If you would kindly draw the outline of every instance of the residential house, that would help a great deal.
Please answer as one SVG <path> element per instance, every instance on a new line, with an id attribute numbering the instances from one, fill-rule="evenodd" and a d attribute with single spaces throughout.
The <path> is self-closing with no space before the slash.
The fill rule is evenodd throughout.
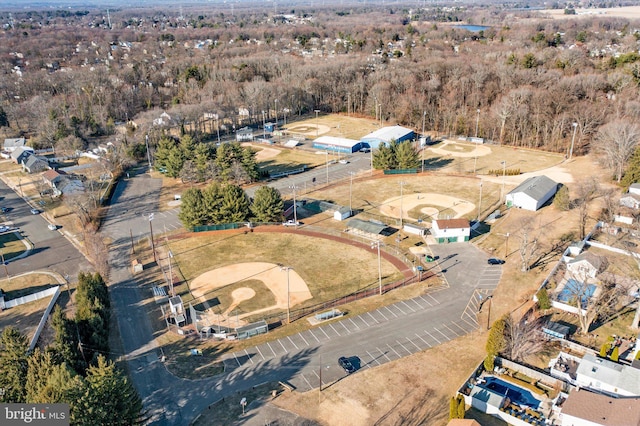
<path id="1" fill-rule="evenodd" d="M 540 208 L 550 199 L 554 196 L 557 190 L 558 186 L 556 182 L 545 176 L 536 176 L 528 179 L 506 195 L 506 205 L 509 207 L 516 207 L 532 211 L 536 211 Z"/>
<path id="2" fill-rule="evenodd" d="M 24 146 L 23 147 L 19 147 L 12 151 L 11 154 L 11 158 L 14 163 L 18 164 L 22 164 L 23 160 L 24 160 L 29 156 L 33 154 L 34 152 L 33 148 Z"/>
<path id="3" fill-rule="evenodd" d="M 632 184 L 631 184 L 628 190 L 628 193 L 639 195 L 640 195 L 640 183 L 634 183 Z"/>
<path id="4" fill-rule="evenodd" d="M 620 198 L 619 203 L 622 206 L 624 206 L 635 210 L 640 209 L 640 194 L 632 193 L 630 192 L 625 194 Z"/>
<path id="5" fill-rule="evenodd" d="M 600 358 L 592 354 L 586 354 L 582 359 L 576 371 L 576 385 L 582 388 L 586 388 L 613 396 L 619 397 L 640 396 L 640 370 L 626 365 L 621 364 L 605 359 Z"/>
<path id="6" fill-rule="evenodd" d="M 26 139 L 24 138 L 5 138 L 4 141 L 3 150 L 10 152 L 12 152 L 17 148 L 26 146 Z"/>
<path id="7" fill-rule="evenodd" d="M 236 141 L 240 142 L 251 141 L 254 139 L 254 133 L 252 128 L 248 127 L 244 127 L 236 131 Z"/>
<path id="8" fill-rule="evenodd" d="M 56 185 L 62 181 L 63 179 L 63 174 L 53 169 L 50 169 L 42 174 L 43 181 L 47 184 L 52 188 L 56 188 Z"/>
<path id="9" fill-rule="evenodd" d="M 573 274 L 578 278 L 584 280 L 589 277 L 591 278 L 595 278 L 597 274 L 603 272 L 608 266 L 608 261 L 605 257 L 596 255 L 589 252 L 583 252 L 567 263 L 567 271 Z"/>
<path id="10" fill-rule="evenodd" d="M 616 398 L 592 392 L 578 388 L 570 393 L 565 401 L 562 405 L 560 416 L 562 426 L 640 426 L 640 398 Z"/>
<path id="11" fill-rule="evenodd" d="M 470 236 L 470 224 L 468 220 L 464 219 L 440 219 L 432 221 L 431 233 L 437 243 L 460 242 L 468 241 Z"/>
<path id="12" fill-rule="evenodd" d="M 27 158 L 22 160 L 22 164 L 23 170 L 30 174 L 34 173 L 38 173 L 50 168 L 48 161 L 45 157 L 34 155 L 29 155 Z"/>

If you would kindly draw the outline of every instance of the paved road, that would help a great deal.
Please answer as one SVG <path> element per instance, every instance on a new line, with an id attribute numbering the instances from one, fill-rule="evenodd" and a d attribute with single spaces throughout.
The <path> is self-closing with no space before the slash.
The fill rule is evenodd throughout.
<path id="1" fill-rule="evenodd" d="M 429 268 L 441 268 L 448 285 L 427 291 L 417 298 L 396 303 L 359 316 L 346 316 L 306 331 L 242 351 L 224 355 L 226 371 L 222 376 L 198 380 L 184 380 L 172 376 L 158 360 L 158 348 L 154 342 L 151 324 L 139 304 L 147 295 L 144 289 L 134 281 L 129 270 L 129 228 L 136 235 L 145 235 L 149 221 L 142 216 L 156 210 L 160 181 L 138 173 L 117 186 L 103 230 L 113 238 L 114 244 L 110 252 L 112 301 L 133 381 L 142 397 L 154 424 L 171 425 L 187 424 L 210 404 L 222 397 L 228 397 L 243 389 L 271 380 L 286 380 L 301 390 L 308 390 L 320 385 L 320 368 L 322 368 L 322 383 L 325 387 L 346 375 L 337 365 L 338 356 L 347 356 L 357 360 L 360 369 L 370 368 L 454 339 L 479 327 L 476 317 L 482 295 L 490 295 L 500 279 L 501 267 L 486 265 L 487 256 L 470 244 L 458 243 L 432 247 L 435 254 L 440 257 L 437 265 L 429 264 Z M 153 226 L 164 226 L 165 218 L 154 215 Z"/>
<path id="2" fill-rule="evenodd" d="M 40 215 L 34 215 L 30 213 L 31 206 L 4 183 L 0 181 L 0 206 L 9 208 L 9 212 L 2 214 L 2 220 L 12 226 L 19 228 L 19 232 L 30 242 L 33 248 L 26 256 L 10 261 L 6 268 L 10 275 L 16 275 L 22 273 L 39 270 L 50 270 L 58 273 L 63 276 L 68 276 L 71 281 L 76 281 L 78 272 L 92 270 L 90 264 L 80 252 L 61 234 L 64 230 L 52 231 L 47 228 L 48 222 Z"/>

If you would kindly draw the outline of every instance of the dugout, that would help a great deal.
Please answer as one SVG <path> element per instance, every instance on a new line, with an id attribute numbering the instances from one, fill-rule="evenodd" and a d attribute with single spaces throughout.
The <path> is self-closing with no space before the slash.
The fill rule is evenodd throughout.
<path id="1" fill-rule="evenodd" d="M 268 325 L 265 320 L 263 320 L 258 322 L 252 323 L 242 327 L 237 328 L 236 331 L 237 337 L 239 340 L 246 339 L 259 334 L 266 334 L 268 331 Z"/>

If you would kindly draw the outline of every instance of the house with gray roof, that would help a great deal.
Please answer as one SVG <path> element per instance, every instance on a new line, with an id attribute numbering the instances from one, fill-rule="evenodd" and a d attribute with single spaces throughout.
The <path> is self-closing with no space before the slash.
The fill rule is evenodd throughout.
<path id="1" fill-rule="evenodd" d="M 567 262 L 567 271 L 582 279 L 591 278 L 595 278 L 596 275 L 606 270 L 609 264 L 607 258 L 603 256 L 596 255 L 590 252 L 583 252 L 573 259 Z"/>
<path id="2" fill-rule="evenodd" d="M 545 176 L 542 175 L 529 178 L 506 195 L 506 203 L 507 207 L 516 207 L 532 211 L 536 211 L 540 208 L 550 199 L 554 196 L 557 190 L 558 186 L 556 182 Z"/>
<path id="3" fill-rule="evenodd" d="M 606 359 L 600 358 L 592 354 L 586 354 L 582 359 L 576 371 L 576 385 L 582 388 L 588 388 L 598 392 L 610 395 L 616 397 L 625 397 L 640 396 L 640 370 L 630 366 L 616 363 Z"/>
<path id="4" fill-rule="evenodd" d="M 12 152 L 17 148 L 26 146 L 26 139 L 24 138 L 5 138 L 4 141 L 3 150 L 10 152 Z"/>
<path id="5" fill-rule="evenodd" d="M 24 146 L 23 147 L 19 147 L 12 151 L 11 154 L 11 158 L 15 164 L 22 164 L 23 160 L 26 160 L 26 158 L 34 153 L 34 152 L 33 148 Z"/>
<path id="6" fill-rule="evenodd" d="M 47 159 L 43 157 L 35 155 L 30 155 L 22 160 L 23 171 L 25 171 L 28 173 L 36 173 L 41 172 L 50 168 Z"/>

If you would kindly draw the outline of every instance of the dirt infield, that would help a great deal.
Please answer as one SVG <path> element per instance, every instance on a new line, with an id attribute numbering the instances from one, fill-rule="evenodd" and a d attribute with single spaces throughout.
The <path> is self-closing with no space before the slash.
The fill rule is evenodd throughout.
<path id="1" fill-rule="evenodd" d="M 263 262 L 250 262 L 230 265 L 203 273 L 192 281 L 190 285 L 191 292 L 195 298 L 203 297 L 214 289 L 251 279 L 262 281 L 276 297 L 276 304 L 259 310 L 244 314 L 240 318 L 275 309 L 285 309 L 296 305 L 312 298 L 311 292 L 302 278 L 292 269 L 287 272 L 282 270 L 279 265 Z M 224 313 L 224 317 L 228 315 L 238 304 L 255 296 L 253 289 L 243 287 L 232 292 L 233 302 Z"/>
<path id="2" fill-rule="evenodd" d="M 314 138 L 325 134 L 330 132 L 331 128 L 326 125 L 309 123 L 305 123 L 287 127 L 286 130 L 290 135 L 303 135 L 307 137 Z"/>
<path id="3" fill-rule="evenodd" d="M 458 218 L 475 210 L 477 205 L 466 200 L 445 195 L 433 193 L 416 193 L 406 195 L 402 197 L 396 197 L 385 200 L 380 208 L 380 212 L 385 215 L 390 217 L 399 218 L 401 210 L 403 219 L 419 219 L 408 215 L 409 211 L 424 204 L 424 207 L 419 210 L 424 216 L 428 216 L 434 219 L 438 219 L 439 210 L 431 205 L 444 207 L 442 209 L 453 209 L 456 213 L 454 218 Z"/>
<path id="4" fill-rule="evenodd" d="M 475 144 L 475 146 L 468 144 L 470 143 L 461 144 L 451 140 L 445 140 L 441 146 L 429 148 L 429 150 L 435 153 L 446 156 L 448 155 L 456 157 L 479 157 L 489 155 L 492 153 L 491 147 Z"/>
<path id="5" fill-rule="evenodd" d="M 268 147 L 255 145 L 250 143 L 243 143 L 242 146 L 247 146 L 259 149 L 255 156 L 256 161 L 259 162 L 267 160 L 277 156 L 282 152 L 278 149 L 270 148 Z"/>

